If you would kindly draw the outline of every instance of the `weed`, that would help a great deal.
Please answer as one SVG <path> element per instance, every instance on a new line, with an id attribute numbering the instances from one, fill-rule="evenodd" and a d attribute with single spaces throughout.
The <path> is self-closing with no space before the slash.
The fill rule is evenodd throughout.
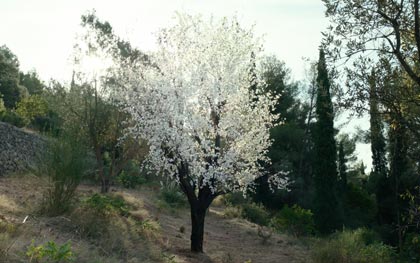
<path id="1" fill-rule="evenodd" d="M 72 262 L 74 259 L 74 255 L 72 251 L 70 242 L 67 242 L 62 245 L 58 245 L 53 241 L 49 241 L 42 245 L 34 246 L 34 239 L 31 244 L 28 248 L 26 252 L 26 256 L 28 257 L 29 262 L 34 262 L 38 263 L 45 262 L 57 263 L 62 262 Z"/>

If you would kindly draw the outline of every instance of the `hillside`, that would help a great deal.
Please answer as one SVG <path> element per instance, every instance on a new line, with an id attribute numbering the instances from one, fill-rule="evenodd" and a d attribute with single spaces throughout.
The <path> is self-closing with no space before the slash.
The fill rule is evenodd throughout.
<path id="1" fill-rule="evenodd" d="M 72 213 L 56 217 L 43 217 L 37 212 L 42 199 L 42 192 L 46 190 L 44 179 L 29 175 L 0 177 L 0 262 L 34 262 L 26 253 L 32 242 L 37 246 L 53 240 L 58 246 L 70 240 L 71 250 L 74 254 L 75 262 L 261 262 L 306 262 L 307 251 L 303 247 L 296 245 L 296 241 L 284 235 L 274 234 L 265 245 L 257 233 L 257 226 L 243 219 L 228 219 L 223 216 L 224 206 L 211 207 L 206 222 L 204 247 L 207 254 L 199 255 L 189 253 L 189 211 L 187 207 L 175 209 L 163 204 L 158 196 L 159 186 L 144 186 L 137 190 L 115 189 L 111 195 L 122 197 L 128 205 L 128 215 L 111 215 L 109 222 L 105 223 L 99 218 L 90 219 L 89 214 L 77 207 Z M 78 188 L 78 198 L 82 200 L 98 191 L 97 187 L 83 185 Z M 90 235 L 83 234 L 88 226 L 94 230 Z"/>

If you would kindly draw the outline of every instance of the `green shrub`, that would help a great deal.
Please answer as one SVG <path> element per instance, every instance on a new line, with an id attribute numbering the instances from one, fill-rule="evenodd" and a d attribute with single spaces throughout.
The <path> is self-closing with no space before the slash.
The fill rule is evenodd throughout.
<path id="1" fill-rule="evenodd" d="M 25 126 L 26 124 L 25 120 L 14 111 L 12 110 L 7 110 L 0 113 L 0 121 L 6 122 L 20 128 Z"/>
<path id="2" fill-rule="evenodd" d="M 30 96 L 23 98 L 17 103 L 16 108 L 16 112 L 23 120 L 25 124 L 25 126 L 32 122 L 36 117 L 40 117 L 46 115 L 48 111 L 48 107 L 46 101 L 39 95 L 30 95 Z"/>
<path id="3" fill-rule="evenodd" d="M 24 231 L 19 227 L 24 225 L 22 224 L 17 224 L 0 217 L 0 258 L 0 262 L 8 262 L 10 254 L 9 251 L 10 250 L 12 246 L 11 246 L 22 233 Z M 3 261 L 1 261 L 2 258 Z"/>
<path id="4" fill-rule="evenodd" d="M 287 232 L 297 237 L 307 235 L 312 235 L 315 231 L 315 226 L 313 218 L 313 213 L 309 210 L 304 209 L 296 205 L 290 207 L 286 206 L 282 208 L 278 214 L 273 218 L 272 218 L 270 223 L 272 227 L 278 231 Z"/>
<path id="5" fill-rule="evenodd" d="M 234 192 L 226 194 L 222 197 L 224 198 L 224 203 L 228 206 L 238 206 L 243 205 L 250 202 L 244 197 L 244 196 L 242 192 Z"/>
<path id="6" fill-rule="evenodd" d="M 127 217 L 129 208 L 127 204 L 124 199 L 120 196 L 104 195 L 96 193 L 89 198 L 84 201 L 85 207 L 94 211 L 98 214 L 107 215 L 114 214 L 116 213 Z"/>
<path id="7" fill-rule="evenodd" d="M 269 221 L 269 213 L 265 210 L 263 206 L 255 204 L 256 203 L 247 203 L 249 204 L 244 204 L 241 206 L 242 210 L 242 217 L 254 223 L 265 226 L 268 225 Z"/>
<path id="8" fill-rule="evenodd" d="M 403 245 L 401 251 L 400 256 L 401 258 L 406 260 L 409 262 L 420 262 L 420 234 L 414 233 L 410 233 L 405 236 Z"/>
<path id="9" fill-rule="evenodd" d="M 325 239 L 318 242 L 312 250 L 312 258 L 315 263 L 334 263 L 338 262 L 359 263 L 391 263 L 394 255 L 393 248 L 373 239 L 375 235 L 372 231 L 364 229 L 358 229 L 352 231 L 346 230 L 342 232 L 338 232 Z"/>
<path id="10" fill-rule="evenodd" d="M 0 92 L 0 115 L 6 111 L 6 106 L 5 108 L 4 102 L 2 98 L 2 94 Z"/>
<path id="11" fill-rule="evenodd" d="M 186 198 L 184 194 L 178 190 L 178 189 L 177 185 L 166 185 L 161 188 L 160 195 L 162 200 L 171 207 L 176 208 L 183 207 L 187 206 L 188 203 Z"/>
<path id="12" fill-rule="evenodd" d="M 376 202 L 374 197 L 368 194 L 368 192 L 360 187 L 350 183 L 347 186 L 345 198 L 345 205 L 346 215 L 344 219 L 344 223 L 347 227 L 351 228 L 355 228 L 364 227 L 370 225 L 375 222 L 375 218 L 377 211 L 377 207 Z"/>
<path id="13" fill-rule="evenodd" d="M 128 216 L 129 207 L 122 197 L 118 196 L 104 195 L 96 193 L 83 201 L 79 207 L 71 214 L 72 221 L 77 230 L 83 237 L 92 238 L 100 238 L 108 235 L 108 228 L 111 222 L 112 218 L 118 215 Z"/>
<path id="14" fill-rule="evenodd" d="M 136 188 L 137 186 L 142 185 L 146 183 L 146 178 L 139 173 L 138 172 L 136 173 L 130 171 L 124 170 L 119 174 L 119 175 L 117 178 L 117 182 L 125 188 L 132 189 Z"/>
<path id="15" fill-rule="evenodd" d="M 27 249 L 26 254 L 30 262 L 35 262 L 39 263 L 43 262 L 54 263 L 66 262 L 70 262 L 74 260 L 74 255 L 72 251 L 70 242 L 67 242 L 62 245 L 57 245 L 54 241 L 50 241 L 42 245 L 35 246 L 33 240 L 31 244 Z"/>
<path id="16" fill-rule="evenodd" d="M 75 197 L 75 192 L 77 187 L 80 183 L 88 167 L 86 149 L 76 140 L 70 136 L 64 136 L 56 140 L 51 140 L 49 145 L 46 150 L 43 157 L 38 166 L 38 170 L 36 172 L 40 175 L 47 175 L 49 182 L 49 186 L 47 190 L 44 194 L 44 199 L 41 208 L 41 212 L 53 216 L 61 214 L 69 210 Z"/>
<path id="17" fill-rule="evenodd" d="M 240 218 L 242 215 L 242 209 L 239 207 L 233 207 L 229 206 L 225 208 L 223 214 L 226 218 Z"/>

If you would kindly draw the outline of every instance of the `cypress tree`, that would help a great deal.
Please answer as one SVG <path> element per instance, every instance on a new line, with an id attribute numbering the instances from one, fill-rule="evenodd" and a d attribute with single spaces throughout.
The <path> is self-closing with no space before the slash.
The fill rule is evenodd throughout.
<path id="1" fill-rule="evenodd" d="M 345 156 L 344 149 L 343 141 L 340 141 L 339 146 L 338 159 L 339 167 L 339 171 L 341 190 L 342 188 L 343 192 L 346 190 L 347 182 L 347 169 L 346 160 Z"/>
<path id="2" fill-rule="evenodd" d="M 385 139 L 383 133 L 383 123 L 379 112 L 377 88 L 376 87 L 376 72 L 373 70 L 369 78 L 370 98 L 370 136 L 372 156 L 372 161 L 373 169 L 370 178 L 374 185 L 374 191 L 376 198 L 378 209 L 378 224 L 392 224 L 394 220 L 392 209 L 390 209 L 393 195 L 389 195 L 393 190 L 387 176 L 388 171 L 387 171 L 386 148 Z"/>
<path id="3" fill-rule="evenodd" d="M 326 65 L 324 50 L 320 50 L 320 55 L 318 65 L 316 109 L 317 122 L 315 126 L 314 139 L 315 154 L 314 171 L 315 194 L 314 201 L 314 216 L 315 222 L 319 231 L 324 234 L 328 234 L 341 227 L 342 223 L 342 216 L 337 193 L 337 166 L 336 162 L 337 158 L 336 144 L 334 136 L 334 115 L 330 92 L 331 86 Z"/>

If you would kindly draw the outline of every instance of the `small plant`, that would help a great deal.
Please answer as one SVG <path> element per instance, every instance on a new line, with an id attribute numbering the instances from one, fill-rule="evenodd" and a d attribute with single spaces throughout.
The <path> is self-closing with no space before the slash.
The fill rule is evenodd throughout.
<path id="1" fill-rule="evenodd" d="M 222 263 L 231 263 L 235 262 L 234 257 L 228 252 L 229 253 L 225 254 L 221 260 Z"/>
<path id="2" fill-rule="evenodd" d="M 117 213 L 123 216 L 127 216 L 128 214 L 128 206 L 124 199 L 120 196 L 103 195 L 101 194 L 96 193 L 89 198 L 85 200 L 85 206 L 95 211 L 96 213 L 106 215 L 114 213 Z"/>
<path id="3" fill-rule="evenodd" d="M 149 219 L 145 219 L 147 220 L 137 221 L 136 224 L 142 229 L 140 230 L 145 230 L 156 231 L 160 228 L 159 227 L 158 223 Z"/>
<path id="4" fill-rule="evenodd" d="M 0 259 L 2 259 L 6 262 L 8 258 L 9 254 L 9 251 L 16 241 L 21 232 L 19 228 L 20 225 L 17 225 L 13 223 L 8 221 L 3 217 L 0 216 Z"/>
<path id="5" fill-rule="evenodd" d="M 72 251 L 70 242 L 67 242 L 62 245 L 58 245 L 53 241 L 49 241 L 42 245 L 35 246 L 33 239 L 31 244 L 28 248 L 26 252 L 26 256 L 27 256 L 30 262 L 34 262 L 38 263 L 45 262 L 51 263 L 70 262 L 74 261 L 74 255 Z"/>
<path id="6" fill-rule="evenodd" d="M 185 228 L 186 227 L 182 226 L 179 228 L 179 232 L 183 234 L 184 232 L 185 234 Z"/>
<path id="7" fill-rule="evenodd" d="M 297 205 L 293 205 L 291 208 L 286 205 L 275 217 L 271 219 L 270 225 L 275 229 L 283 232 L 287 232 L 297 237 L 313 234 L 315 231 L 315 226 L 312 211 L 308 210 L 302 208 Z"/>
<path id="8" fill-rule="evenodd" d="M 262 242 L 263 245 L 268 244 L 269 239 L 271 238 L 273 232 L 272 231 L 270 228 L 259 226 L 257 232 L 258 236 L 261 238 Z"/>
<path id="9" fill-rule="evenodd" d="M 250 203 L 252 204 L 246 204 L 242 205 L 242 217 L 252 222 L 263 226 L 267 226 L 269 222 L 269 213 L 261 206 L 254 203 Z"/>
<path id="10" fill-rule="evenodd" d="M 170 263 L 175 263 L 176 261 L 175 262 L 175 257 L 174 255 L 170 255 L 166 253 L 162 252 L 162 255 L 161 253 L 162 259 L 165 261 L 163 262 Z"/>

